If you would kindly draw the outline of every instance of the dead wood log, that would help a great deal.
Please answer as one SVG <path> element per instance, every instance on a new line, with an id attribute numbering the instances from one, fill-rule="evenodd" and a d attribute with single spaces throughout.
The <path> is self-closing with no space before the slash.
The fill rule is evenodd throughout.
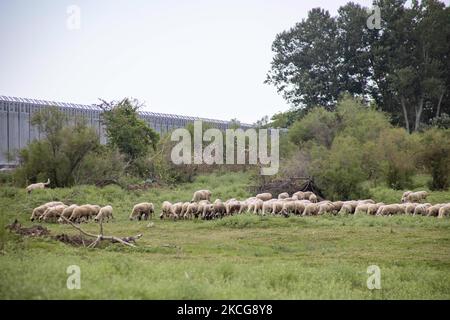
<path id="1" fill-rule="evenodd" d="M 113 242 L 118 242 L 124 245 L 132 247 L 136 247 L 134 244 L 136 240 L 142 237 L 142 233 L 132 237 L 118 238 L 120 237 L 111 236 L 107 236 L 103 235 L 103 230 L 102 221 L 100 221 L 100 234 L 93 234 L 88 232 L 84 230 L 79 226 L 73 223 L 73 222 L 62 216 L 61 217 L 62 219 L 68 223 L 73 227 L 79 231 L 84 235 L 88 237 L 94 238 L 97 239 L 88 246 L 88 247 L 92 248 L 94 247 L 103 240 L 105 240 Z"/>

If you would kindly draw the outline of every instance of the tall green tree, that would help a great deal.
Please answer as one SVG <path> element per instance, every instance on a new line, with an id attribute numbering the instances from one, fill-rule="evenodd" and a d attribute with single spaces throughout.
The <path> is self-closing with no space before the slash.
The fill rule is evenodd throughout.
<path id="1" fill-rule="evenodd" d="M 377 0 L 373 3 L 381 9 L 381 29 L 370 30 L 366 24 L 369 17 L 368 9 L 350 2 L 340 8 L 336 17 L 331 17 L 328 12 L 318 8 L 311 10 L 306 18 L 292 28 L 277 35 L 272 46 L 274 57 L 265 82 L 275 86 L 285 99 L 297 107 L 308 110 L 316 105 L 324 106 L 329 110 L 335 107 L 338 97 L 345 92 L 355 96 L 374 101 L 382 110 L 390 113 L 393 122 L 404 125 L 408 132 L 419 130 L 422 124 L 427 123 L 433 118 L 450 111 L 450 8 L 438 0 L 413 1 L 409 6 L 405 0 Z"/>
<path id="2" fill-rule="evenodd" d="M 118 149 L 121 153 L 125 155 L 129 161 L 133 161 L 147 154 L 152 149 L 154 150 L 159 139 L 159 135 L 153 129 L 149 127 L 147 123 L 138 116 L 138 111 L 140 106 L 138 101 L 125 98 L 118 102 L 103 102 L 100 106 L 104 111 L 102 115 L 105 126 L 109 144 L 113 147 Z"/>
<path id="3" fill-rule="evenodd" d="M 272 46 L 275 55 L 272 62 L 272 66 L 267 76 L 266 83 L 273 84 L 285 99 L 297 106 L 310 107 L 318 105 L 330 107 L 337 101 L 339 93 L 339 74 L 336 62 L 338 58 L 337 53 L 337 39 L 338 33 L 336 21 L 326 10 L 317 8 L 310 11 L 307 18 L 298 23 L 291 29 L 278 34 Z"/>

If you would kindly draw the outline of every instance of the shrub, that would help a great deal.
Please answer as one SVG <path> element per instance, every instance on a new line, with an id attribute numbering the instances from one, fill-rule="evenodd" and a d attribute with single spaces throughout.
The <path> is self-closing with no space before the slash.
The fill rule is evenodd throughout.
<path id="1" fill-rule="evenodd" d="M 362 198 L 368 196 L 368 190 L 361 184 L 366 180 L 366 176 L 362 168 L 362 154 L 360 150 L 360 145 L 357 139 L 348 136 L 344 137 L 339 136 L 334 140 L 330 150 L 320 146 L 313 148 L 311 155 L 313 160 L 311 164 L 311 172 L 314 177 L 317 184 L 324 192 L 327 198 L 332 199 L 349 199 Z"/>
<path id="2" fill-rule="evenodd" d="M 450 130 L 441 130 L 434 128 L 423 133 L 420 140 L 420 150 L 418 153 L 418 162 L 425 167 L 432 177 L 430 185 L 430 189 L 435 190 L 444 190 L 449 188 L 450 184 Z"/>
<path id="3" fill-rule="evenodd" d="M 317 107 L 310 112 L 303 118 L 292 125 L 289 130 L 289 137 L 292 142 L 300 147 L 309 141 L 312 141 L 325 146 L 330 147 L 337 130 L 337 122 L 335 113 L 327 111 L 325 108 Z"/>
<path id="4" fill-rule="evenodd" d="M 381 168 L 384 172 L 384 179 L 389 187 L 395 189 L 404 189 L 412 186 L 412 177 L 415 172 L 415 144 L 412 136 L 407 133 L 403 128 L 390 128 L 382 131 L 378 137 L 376 153 L 382 160 Z"/>
<path id="5" fill-rule="evenodd" d="M 27 147 L 21 150 L 19 154 L 19 160 L 20 166 L 15 172 L 15 177 L 18 183 L 22 185 L 28 182 L 44 181 L 51 178 L 51 185 L 60 187 L 69 186 L 74 183 L 74 173 L 80 166 L 88 154 L 89 154 L 99 147 L 99 139 L 94 129 L 88 127 L 83 119 L 78 119 L 73 123 L 69 123 L 63 113 L 56 108 L 46 108 L 35 114 L 32 119 L 32 124 L 37 126 L 45 135 L 44 139 L 30 143 Z"/>

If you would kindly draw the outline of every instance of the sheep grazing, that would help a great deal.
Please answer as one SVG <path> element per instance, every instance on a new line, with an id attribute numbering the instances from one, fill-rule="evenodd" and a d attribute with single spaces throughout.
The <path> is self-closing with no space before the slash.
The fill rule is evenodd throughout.
<path id="1" fill-rule="evenodd" d="M 334 210 L 336 213 L 340 211 L 344 203 L 343 201 L 334 201 L 336 202 L 332 202 L 334 209 Z"/>
<path id="2" fill-rule="evenodd" d="M 160 215 L 160 219 L 166 218 L 170 217 L 171 213 L 171 211 L 172 203 L 168 201 L 164 201 L 162 204 L 162 211 Z"/>
<path id="3" fill-rule="evenodd" d="M 207 220 L 215 219 L 214 206 L 213 204 L 209 203 L 203 205 L 203 210 L 201 215 L 202 219 Z"/>
<path id="4" fill-rule="evenodd" d="M 319 203 L 318 202 L 319 209 L 317 214 L 320 215 L 327 213 L 334 213 L 335 209 L 335 208 L 332 202 L 328 201 L 324 201 Z"/>
<path id="5" fill-rule="evenodd" d="M 245 201 L 239 201 L 240 205 L 240 207 L 238 213 L 238 214 L 242 214 L 243 212 L 247 211 L 249 203 L 247 200 L 243 200 Z"/>
<path id="6" fill-rule="evenodd" d="M 152 217 L 154 213 L 154 203 L 144 202 L 143 203 L 139 203 L 135 205 L 134 206 L 131 213 L 130 212 L 129 220 L 142 220 L 140 219 L 148 220 L 148 218 L 152 218 Z"/>
<path id="7" fill-rule="evenodd" d="M 376 214 L 377 215 L 381 216 L 388 215 L 393 215 L 398 214 L 404 212 L 404 210 L 401 205 L 397 204 L 388 204 L 390 205 L 386 205 L 380 206 Z"/>
<path id="8" fill-rule="evenodd" d="M 372 204 L 368 204 L 367 214 L 370 215 L 375 215 L 380 207 L 381 206 L 385 205 L 384 203 L 380 202 L 381 203 Z"/>
<path id="9" fill-rule="evenodd" d="M 356 207 L 358 204 L 358 202 L 356 201 L 345 201 L 342 205 L 342 206 L 338 213 L 341 215 L 349 214 L 353 214 L 355 211 Z"/>
<path id="10" fill-rule="evenodd" d="M 360 203 L 356 206 L 354 214 L 356 215 L 361 214 L 366 214 L 368 213 L 369 205 L 372 205 L 369 203 Z"/>
<path id="11" fill-rule="evenodd" d="M 284 193 L 281 193 L 278 195 L 278 199 L 281 199 L 279 200 L 289 198 L 289 194 L 286 192 L 282 192 Z"/>
<path id="12" fill-rule="evenodd" d="M 257 193 L 256 198 L 264 201 L 268 201 L 272 199 L 272 194 L 270 193 L 260 193 L 262 194 L 258 194 Z"/>
<path id="13" fill-rule="evenodd" d="M 254 201 L 249 204 L 248 208 L 248 212 L 253 212 L 253 214 L 261 214 L 262 212 L 264 201 L 260 199 L 255 199 Z"/>
<path id="14" fill-rule="evenodd" d="M 100 206 L 96 205 L 84 204 L 86 205 L 77 206 L 77 207 L 73 209 L 71 216 L 69 218 L 70 221 L 75 222 L 80 222 L 89 220 L 91 217 L 95 217 L 99 212 L 101 208 Z"/>
<path id="15" fill-rule="evenodd" d="M 274 215 L 283 213 L 282 212 L 284 202 L 283 200 L 275 200 L 272 204 L 272 214 Z"/>
<path id="16" fill-rule="evenodd" d="M 298 200 L 293 200 L 295 201 L 285 201 L 283 204 L 281 212 L 284 215 L 288 215 L 292 213 L 296 214 L 296 201 Z"/>
<path id="17" fill-rule="evenodd" d="M 439 209 L 438 214 L 438 218 L 443 218 L 445 217 L 443 216 L 450 215 L 450 203 L 446 203 L 448 204 L 445 204 Z"/>
<path id="18" fill-rule="evenodd" d="M 408 202 L 421 202 L 421 201 L 426 199 L 428 195 L 428 192 L 425 191 L 411 192 L 408 191 L 404 193 L 401 199 L 402 204 L 403 203 Z"/>
<path id="19" fill-rule="evenodd" d="M 294 201 L 295 205 L 295 211 L 294 213 L 298 215 L 303 215 L 304 211 L 306 206 L 311 203 L 309 200 L 296 200 Z"/>
<path id="20" fill-rule="evenodd" d="M 213 204 L 213 210 L 215 214 L 219 217 L 223 217 L 226 213 L 226 207 L 224 203 L 223 203 L 221 199 L 216 199 Z"/>
<path id="21" fill-rule="evenodd" d="M 437 205 L 430 206 L 427 210 L 426 212 L 427 216 L 431 216 L 435 217 L 438 216 L 439 212 L 439 210 L 445 205 L 443 204 L 435 204 Z"/>
<path id="22" fill-rule="evenodd" d="M 73 204 L 66 208 L 65 208 L 61 214 L 59 219 L 58 220 L 59 223 L 65 223 L 65 221 L 62 217 L 69 219 L 73 212 L 73 210 L 79 205 Z"/>
<path id="23" fill-rule="evenodd" d="M 317 215 L 319 212 L 319 208 L 320 210 L 319 204 L 315 203 L 310 203 L 306 205 L 304 210 L 302 214 L 302 216 L 306 216 Z"/>
<path id="24" fill-rule="evenodd" d="M 188 207 L 191 203 L 189 202 L 184 202 L 182 206 L 182 208 L 180 216 L 181 218 L 185 218 L 185 215 L 187 211 Z"/>
<path id="25" fill-rule="evenodd" d="M 194 191 L 193 197 L 191 201 L 192 202 L 198 202 L 202 200 L 206 200 L 210 201 L 211 196 L 211 192 L 208 190 L 199 190 L 195 192 Z"/>
<path id="26" fill-rule="evenodd" d="M 416 203 L 408 203 L 410 202 L 402 204 L 404 208 L 404 212 L 406 215 L 410 215 L 414 214 L 414 213 L 415 208 L 420 204 Z"/>
<path id="27" fill-rule="evenodd" d="M 272 206 L 275 201 L 278 201 L 275 199 L 269 199 L 271 200 L 264 201 L 262 207 L 261 215 L 263 215 L 263 217 L 266 213 L 272 213 Z"/>
<path id="28" fill-rule="evenodd" d="M 226 214 L 227 216 L 232 215 L 235 213 L 239 213 L 241 205 L 240 201 L 237 200 L 233 198 L 231 199 L 230 199 L 225 202 Z"/>
<path id="29" fill-rule="evenodd" d="M 44 213 L 44 214 L 39 217 L 39 221 L 47 222 L 51 221 L 55 223 L 65 209 L 67 208 L 67 206 L 63 204 L 64 205 L 58 205 L 51 207 L 48 208 Z"/>
<path id="30" fill-rule="evenodd" d="M 316 195 L 315 194 L 311 194 L 308 199 L 310 201 L 313 203 L 317 203 L 318 201 L 318 199 Z"/>
<path id="31" fill-rule="evenodd" d="M 184 215 L 185 220 L 186 219 L 190 219 L 198 217 L 198 212 L 199 204 L 195 202 L 191 203 L 190 203 Z"/>
<path id="32" fill-rule="evenodd" d="M 94 221 L 97 222 L 101 222 L 105 221 L 105 220 L 109 222 L 110 219 L 114 219 L 113 214 L 113 210 L 112 206 L 108 205 L 103 207 L 102 207 L 97 215 L 95 216 Z"/>
<path id="33" fill-rule="evenodd" d="M 39 189 L 45 189 L 50 183 L 50 179 L 48 179 L 47 182 L 43 183 L 37 183 L 28 185 L 26 188 L 27 193 L 29 194 L 33 191 Z"/>
<path id="34" fill-rule="evenodd" d="M 413 214 L 414 215 L 426 215 L 427 213 L 427 209 L 432 206 L 430 203 L 427 203 L 423 204 L 418 204 L 415 208 Z"/>
<path id="35" fill-rule="evenodd" d="M 182 211 L 183 205 L 182 201 L 177 203 L 173 204 L 170 209 L 170 217 L 173 219 L 178 219 L 180 216 Z"/>
<path id="36" fill-rule="evenodd" d="M 294 199 L 299 200 L 303 200 L 304 198 L 304 193 L 301 191 L 297 191 L 299 192 L 295 192 L 292 196 Z"/>
<path id="37" fill-rule="evenodd" d="M 401 199 L 403 203 L 403 199 L 405 199 L 408 195 L 412 193 L 412 191 L 405 191 L 403 194 Z"/>
<path id="38" fill-rule="evenodd" d="M 44 213 L 48 208 L 59 205 L 63 205 L 64 203 L 56 201 L 52 201 L 54 202 L 49 202 L 42 205 L 33 209 L 30 219 L 30 221 L 34 221 L 35 219 L 39 219 Z"/>

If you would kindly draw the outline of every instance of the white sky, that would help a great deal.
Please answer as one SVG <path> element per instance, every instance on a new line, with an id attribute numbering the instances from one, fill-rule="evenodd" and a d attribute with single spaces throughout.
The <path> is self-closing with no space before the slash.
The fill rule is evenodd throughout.
<path id="1" fill-rule="evenodd" d="M 32 0 L 0 0 L 0 95 L 6 95 L 86 104 L 97 103 L 99 98 L 110 100 L 133 96 L 146 104 L 147 110 L 228 120 L 234 118 L 251 123 L 263 117 L 290 108 L 273 87 L 263 83 L 272 58 L 271 44 L 277 33 L 289 28 L 306 16 L 309 9 L 320 6 L 327 9 L 334 15 L 339 7 L 348 1 L 303 0 L 229 1 L 162 1 L 140 0 L 119 1 L 103 0 L 78 1 Z M 81 10 L 81 30 L 71 30 L 66 27 L 68 16 L 66 10 L 69 5 L 77 5 Z M 369 6 L 372 1 L 353 1 Z"/>

